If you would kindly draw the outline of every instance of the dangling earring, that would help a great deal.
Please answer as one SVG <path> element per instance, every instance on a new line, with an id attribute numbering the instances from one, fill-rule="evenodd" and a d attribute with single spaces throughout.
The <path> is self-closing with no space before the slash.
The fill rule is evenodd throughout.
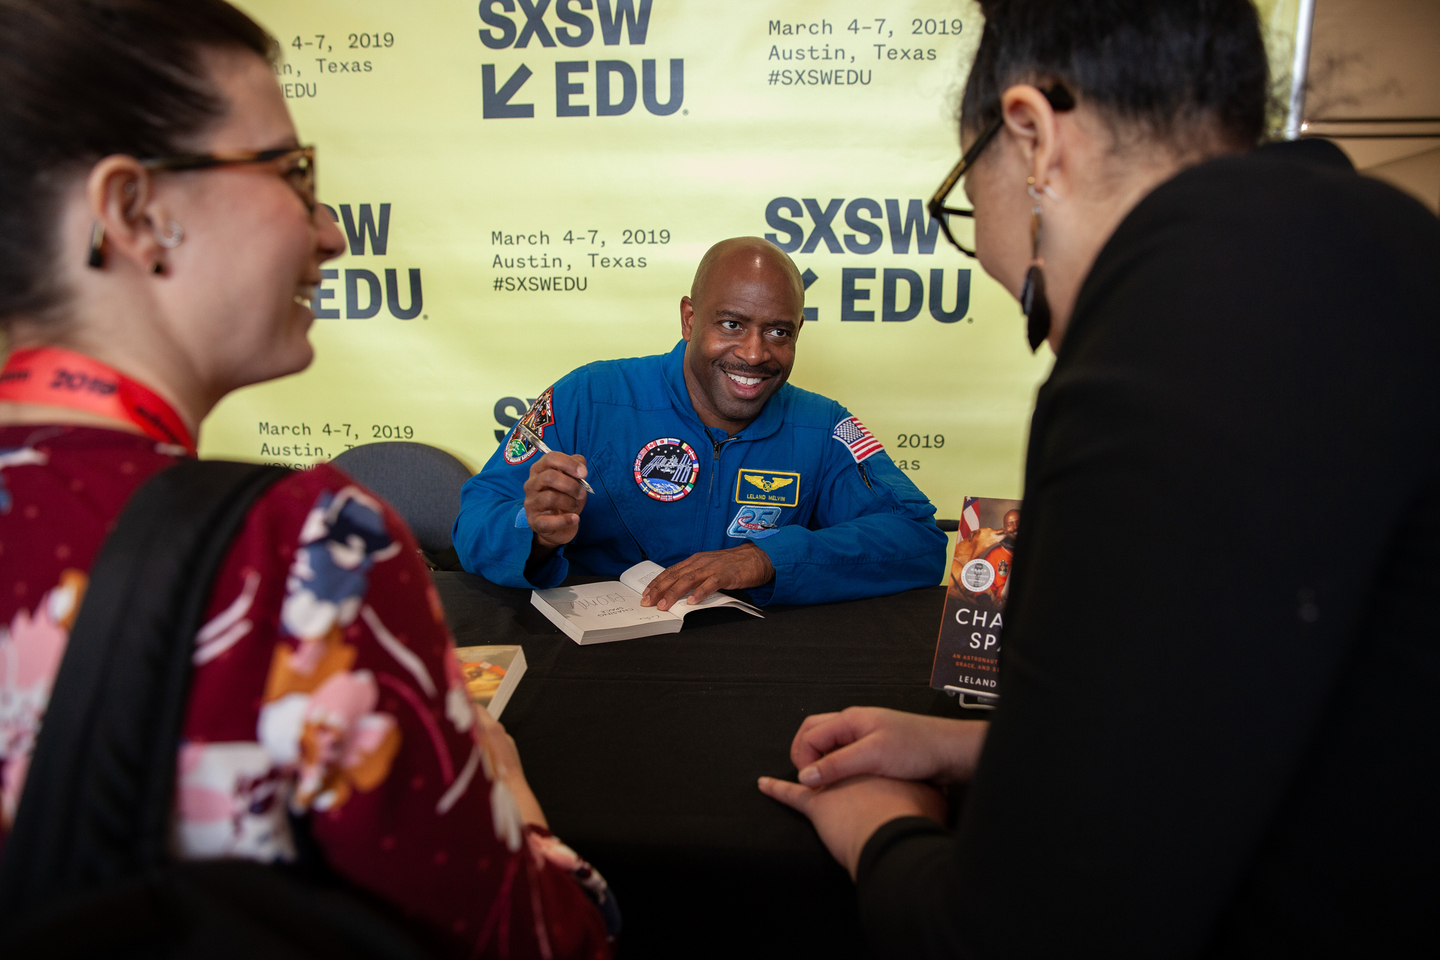
<path id="1" fill-rule="evenodd" d="M 101 269 L 104 264 L 103 248 L 104 238 L 104 230 L 103 223 L 98 220 L 93 224 L 87 260 L 87 264 L 90 268 Z"/>
<path id="2" fill-rule="evenodd" d="M 1040 196 L 1034 185 L 1035 181 L 1032 176 L 1028 181 L 1028 192 L 1035 202 L 1032 209 L 1032 262 L 1026 274 L 1021 293 L 1021 307 L 1027 318 L 1027 337 L 1033 352 L 1037 351 L 1040 344 L 1048 337 L 1051 326 L 1051 311 L 1046 294 L 1043 271 L 1044 261 L 1039 252 L 1042 210 L 1039 202 Z"/>

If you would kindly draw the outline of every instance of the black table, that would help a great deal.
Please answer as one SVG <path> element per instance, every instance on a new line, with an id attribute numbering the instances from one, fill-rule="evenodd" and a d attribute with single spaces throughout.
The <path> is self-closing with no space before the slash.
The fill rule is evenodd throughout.
<path id="1" fill-rule="evenodd" d="M 888 597 L 811 607 L 771 607 L 763 621 L 731 609 L 692 613 L 679 634 L 580 647 L 531 607 L 528 590 L 499 587 L 470 574 L 438 572 L 433 575 L 458 645 L 520 644 L 529 668 L 501 718 L 518 743 L 525 770 L 555 833 L 602 870 L 616 892 L 625 918 L 619 957 L 864 957 L 867 953 L 856 916 L 853 886 L 803 817 L 758 793 L 758 776 L 795 777 L 787 750 L 805 715 L 867 704 L 949 716 L 961 715 L 955 700 L 927 687 L 945 594 L 939 586 Z"/>

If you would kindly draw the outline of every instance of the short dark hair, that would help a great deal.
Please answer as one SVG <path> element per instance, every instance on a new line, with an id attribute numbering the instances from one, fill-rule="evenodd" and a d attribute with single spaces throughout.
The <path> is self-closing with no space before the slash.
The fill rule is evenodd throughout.
<path id="1" fill-rule="evenodd" d="M 1254 147 L 1264 132 L 1269 93 L 1268 62 L 1255 6 L 1248 0 L 980 0 L 986 22 L 961 105 L 961 120 L 966 130 L 982 129 L 1000 116 L 1000 94 L 1014 83 L 1060 84 L 1120 122 L 1137 125 L 1159 141 L 1184 139 L 1197 123 L 1209 123 L 1236 148 Z"/>
<path id="2" fill-rule="evenodd" d="M 178 152 L 182 139 L 199 132 L 224 113 L 227 106 L 206 75 L 200 52 L 206 48 L 249 50 L 273 63 L 279 52 L 277 43 L 252 19 L 223 0 L 0 0 L 0 326 L 19 315 L 42 316 L 57 306 L 62 295 L 54 278 L 60 192 L 69 176 L 109 154 L 127 154 L 140 158 Z"/>

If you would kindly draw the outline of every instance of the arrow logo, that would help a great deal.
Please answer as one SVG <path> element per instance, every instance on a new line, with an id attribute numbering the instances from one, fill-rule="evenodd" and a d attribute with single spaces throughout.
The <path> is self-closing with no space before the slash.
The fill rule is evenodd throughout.
<path id="1" fill-rule="evenodd" d="M 497 91 L 494 65 L 486 64 L 482 66 L 483 96 L 483 118 L 534 118 L 534 104 L 511 104 L 510 101 L 533 73 L 522 63 L 512 76 Z"/>

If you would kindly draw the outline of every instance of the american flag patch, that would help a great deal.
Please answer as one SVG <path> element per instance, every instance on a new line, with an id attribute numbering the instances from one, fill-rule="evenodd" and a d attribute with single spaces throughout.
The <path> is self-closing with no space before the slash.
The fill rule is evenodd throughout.
<path id="1" fill-rule="evenodd" d="M 874 454 L 883 450 L 883 446 L 858 419 L 852 416 L 837 423 L 832 433 L 833 438 L 843 443 L 850 452 L 856 463 L 860 463 Z"/>

